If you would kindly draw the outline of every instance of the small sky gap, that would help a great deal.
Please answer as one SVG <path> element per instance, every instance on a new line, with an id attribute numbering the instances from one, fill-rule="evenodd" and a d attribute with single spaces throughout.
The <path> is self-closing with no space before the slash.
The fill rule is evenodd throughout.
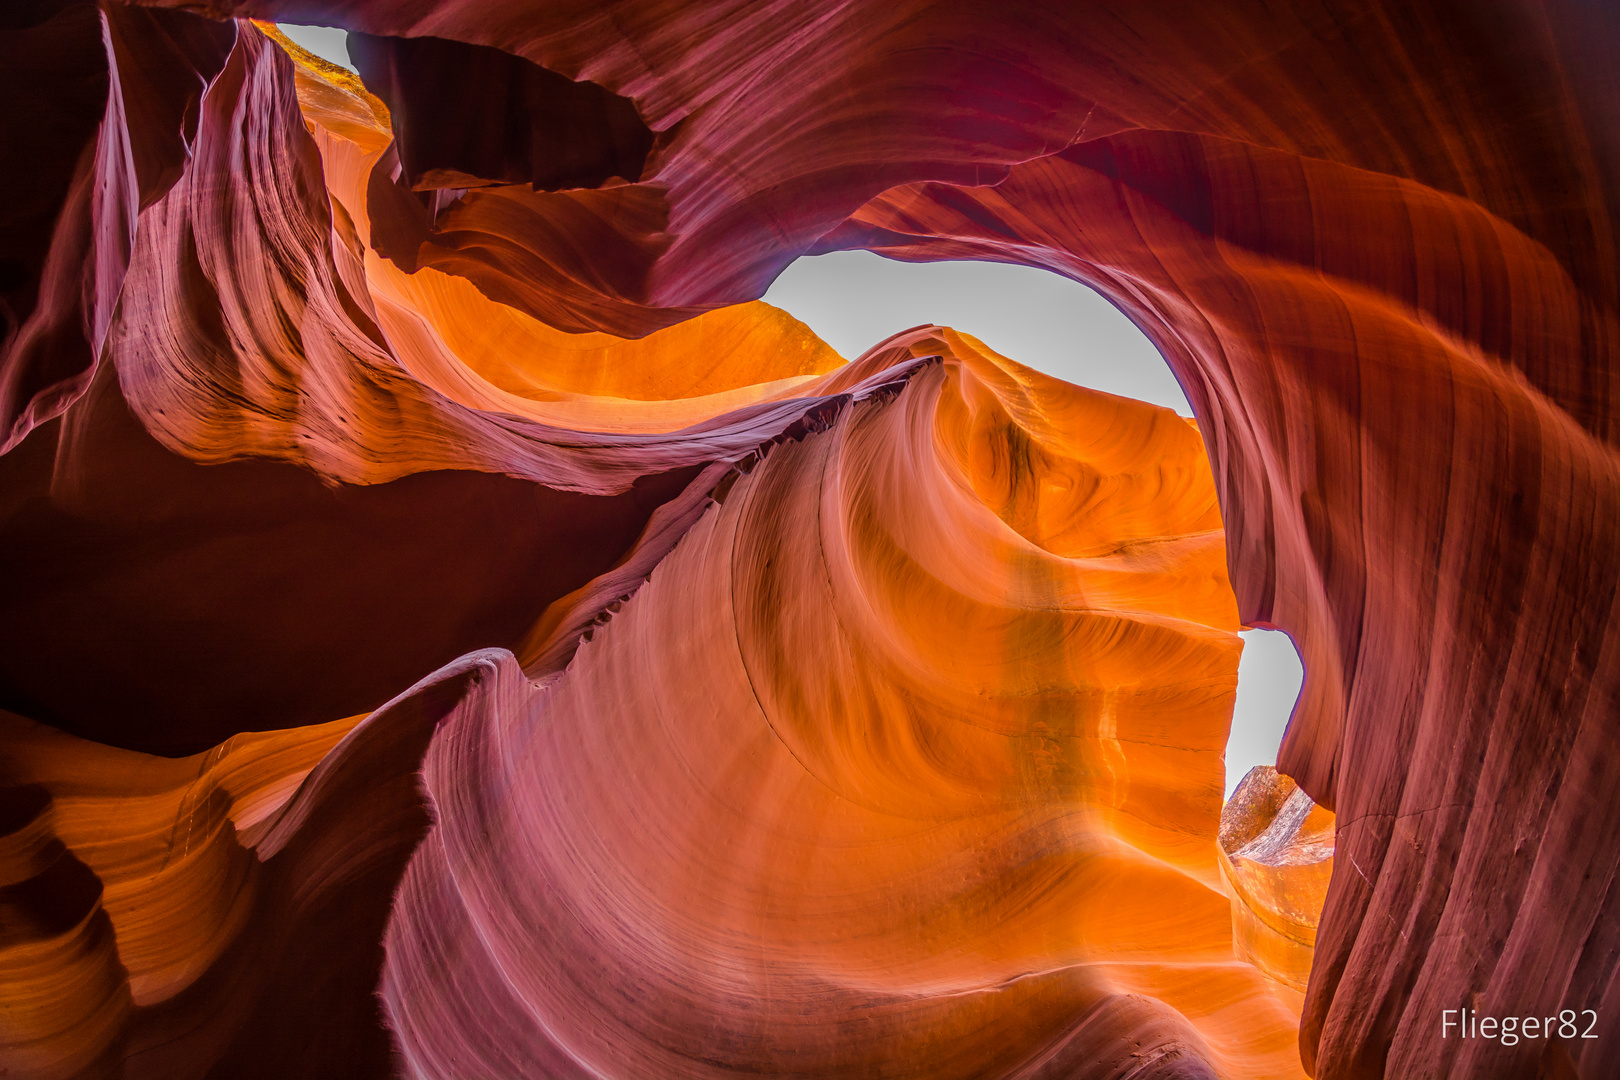
<path id="1" fill-rule="evenodd" d="M 354 71 L 346 46 L 347 31 L 339 28 L 278 23 L 276 27 L 292 41 L 308 51 L 330 62 Z"/>

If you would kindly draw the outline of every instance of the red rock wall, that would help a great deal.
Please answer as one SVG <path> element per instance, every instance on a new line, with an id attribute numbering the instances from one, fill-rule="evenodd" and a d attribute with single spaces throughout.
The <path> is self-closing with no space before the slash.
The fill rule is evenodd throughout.
<path id="1" fill-rule="evenodd" d="M 3 391 L 8 547 L 68 581 L 101 580 L 80 609 L 55 603 L 67 584 L 12 609 L 5 705 L 99 739 L 154 749 L 198 749 L 245 727 L 211 705 L 260 695 L 221 689 L 176 733 L 160 721 L 176 682 L 157 679 L 150 697 L 122 691 L 200 621 L 184 607 L 187 565 L 152 571 L 146 593 L 124 587 L 183 538 L 216 531 L 227 581 L 287 550 L 287 575 L 310 560 L 295 545 L 226 538 L 280 513 L 266 493 L 284 485 L 317 502 L 327 481 L 424 485 L 396 512 L 449 529 L 441 549 L 415 544 L 362 593 L 385 598 L 360 632 L 403 636 L 387 678 L 348 687 L 366 650 L 279 710 L 287 723 L 336 719 L 475 644 L 517 644 L 535 671 L 552 669 L 615 591 L 587 583 L 617 562 L 640 573 L 673 547 L 722 468 L 778 437 L 827 425 L 814 397 L 879 386 L 783 367 L 782 378 L 834 380 L 690 409 L 697 435 L 626 405 L 612 423 L 551 389 L 493 408 L 429 371 L 433 350 L 406 351 L 397 281 L 460 281 L 554 329 L 644 336 L 704 310 L 751 299 L 797 254 L 859 245 L 904 258 L 982 257 L 1041 264 L 1100 288 L 1155 338 L 1183 382 L 1210 450 L 1240 618 L 1290 631 L 1306 659 L 1307 687 L 1278 764 L 1337 819 L 1337 850 L 1299 1035 L 1304 1067 L 1318 1077 L 1614 1075 L 1616 915 L 1608 886 L 1620 864 L 1615 437 L 1620 308 L 1620 26 L 1613 7 L 1587 3 L 847 4 L 425 2 L 409 5 L 252 0 L 205 13 L 339 24 L 383 36 L 429 36 L 503 49 L 631 100 L 655 138 L 643 175 L 594 191 L 475 190 L 452 202 L 400 189 L 380 144 L 347 152 L 299 124 L 292 68 L 254 35 L 195 17 L 157 10 L 28 5 L 5 32 L 5 93 L 51 111 L 7 110 L 7 146 L 30 145 L 30 167 L 8 166 Z M 586 503 L 565 511 L 578 531 L 521 539 L 524 553 L 591 550 L 511 610 L 560 602 L 526 638 L 501 621 L 505 596 L 472 603 L 429 642 L 419 616 L 437 569 L 483 550 L 430 509 L 508 481 L 597 500 L 664 483 L 637 505 Z M 1502 1016 L 1596 1009 L 1599 1039 L 1558 1045 L 1439 1039 L 1440 1011 L 1465 1004 Z M 85 692 L 66 643 L 120 601 L 144 613 L 95 653 L 130 673 Z M 272 622 L 265 657 L 324 617 L 314 594 Z M 260 478 L 246 494 L 179 456 L 213 463 L 253 454 Z M 141 440 L 170 464 L 95 487 Z M 414 1017 L 399 1027 L 409 1054 L 456 1038 Z M 1159 1074 L 1194 1075 L 1221 1054 L 1194 1047 Z M 95 547 L 112 523 L 150 538 L 112 545 L 131 572 Z M 420 849 L 411 890 L 445 850 L 443 837 Z M 456 780 L 443 756 L 430 762 L 430 786 Z M 294 650 L 257 685 L 286 683 Z M 424 93 L 445 73 L 409 71 Z M 1138 1022 L 1109 1018 L 1109 1039 Z"/>

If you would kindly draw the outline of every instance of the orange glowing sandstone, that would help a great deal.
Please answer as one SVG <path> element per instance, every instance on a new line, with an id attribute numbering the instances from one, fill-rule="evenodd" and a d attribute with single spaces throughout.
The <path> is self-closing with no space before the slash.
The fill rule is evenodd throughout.
<path id="1" fill-rule="evenodd" d="M 1071 387 L 1016 365 L 948 329 L 903 334 L 870 361 L 936 356 L 892 398 L 843 407 L 819 430 L 781 444 L 716 490 L 717 501 L 562 670 L 530 688 L 507 663 L 491 670 L 500 707 L 445 731 L 428 756 L 427 789 L 439 823 L 406 876 L 390 933 L 383 991 L 411 1071 L 419 1075 L 536 1075 L 559 1066 L 616 1076 L 862 1075 L 880 1061 L 893 1076 L 946 1077 L 1106 1067 L 1171 1043 L 1233 1078 L 1299 1076 L 1291 1009 L 1264 976 L 1236 958 L 1214 841 L 1239 639 L 1207 464 L 1194 428 L 1168 411 Z M 702 1060 L 715 1044 L 730 1047 L 724 1064 Z"/>
<path id="2" fill-rule="evenodd" d="M 252 849 L 303 778 L 362 717 L 276 732 L 246 733 L 191 759 L 161 759 L 90 743 L 0 711 L 0 742 L 7 752 L 0 774 L 0 887 L 6 890 L 0 946 L 0 1058 L 8 1075 L 40 1080 L 116 1074 L 140 1042 L 129 1038 L 139 1013 L 157 1011 L 206 977 L 243 933 L 251 933 L 263 876 Z"/>

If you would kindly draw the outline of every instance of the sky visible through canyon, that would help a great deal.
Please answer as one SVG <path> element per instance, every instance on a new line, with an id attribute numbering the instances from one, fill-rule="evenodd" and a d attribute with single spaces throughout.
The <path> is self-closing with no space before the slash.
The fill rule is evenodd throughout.
<path id="1" fill-rule="evenodd" d="M 888 336 L 919 324 L 940 323 L 975 336 L 991 348 L 1019 362 L 1072 383 L 1157 404 L 1189 417 L 1192 411 L 1167 364 L 1152 342 L 1122 313 L 1092 289 L 1054 273 L 1032 267 L 986 262 L 903 263 L 860 250 L 798 259 L 779 276 L 763 299 L 794 314 L 848 359 Z M 1303 667 L 1290 638 L 1281 631 L 1254 629 L 1241 632 L 1245 642 L 1226 764 L 1227 795 L 1253 766 L 1275 763 L 1279 744 L 1302 685 Z"/>

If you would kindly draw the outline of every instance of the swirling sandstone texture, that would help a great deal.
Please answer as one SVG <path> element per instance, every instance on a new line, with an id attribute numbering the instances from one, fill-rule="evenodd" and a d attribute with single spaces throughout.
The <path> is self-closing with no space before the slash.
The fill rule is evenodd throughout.
<path id="1" fill-rule="evenodd" d="M 1620 1060 L 1620 734 L 1620 414 L 1620 11 L 1584 0 L 1088 3 L 368 0 L 25 0 L 0 11 L 0 311 L 0 1050 L 0 1067 L 22 1076 L 450 1076 L 1605 1077 Z M 849 365 L 758 295 L 793 257 L 853 246 L 907 259 L 967 257 L 1037 264 L 1096 286 L 1154 338 L 1185 387 L 1199 422 L 1054 383 L 943 327 L 904 333 Z M 1308 674 L 1278 765 L 1319 811 L 1267 780 L 1220 827 L 1220 766 L 1241 623 L 1288 629 Z M 1596 1040 L 1443 1040 L 1440 1013 L 1464 1005 L 1493 1016 L 1594 1009 Z M 247 17 L 350 27 L 363 82 L 279 46 Z M 1331 810 L 1337 846 L 1308 965 L 1303 896 Z"/>

